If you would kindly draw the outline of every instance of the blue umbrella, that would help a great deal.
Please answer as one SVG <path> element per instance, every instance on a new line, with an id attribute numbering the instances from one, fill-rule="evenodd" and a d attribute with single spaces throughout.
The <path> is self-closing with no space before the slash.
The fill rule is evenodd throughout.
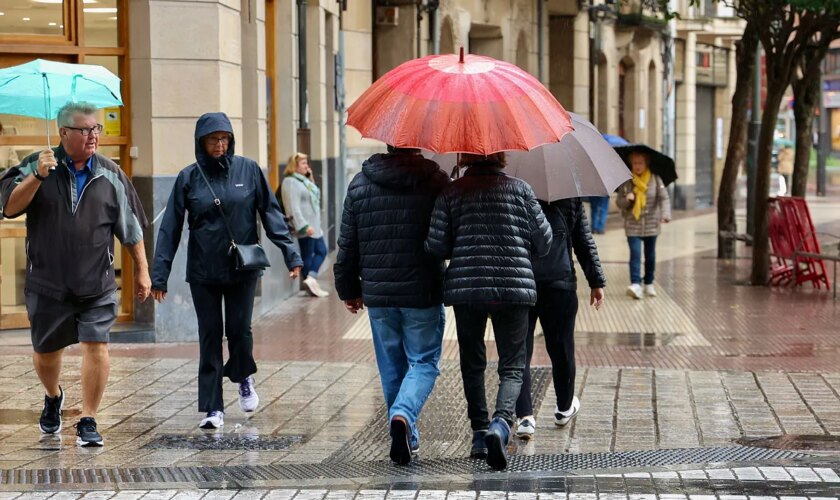
<path id="1" fill-rule="evenodd" d="M 630 142 L 623 138 L 619 136 L 608 134 L 602 134 L 603 138 L 606 140 L 609 145 L 613 147 L 629 145 Z"/>
<path id="2" fill-rule="evenodd" d="M 50 120 L 56 118 L 60 108 L 69 102 L 87 102 L 99 108 L 122 105 L 119 78 L 103 67 L 94 65 L 69 64 L 37 59 L 24 64 L 0 70 L 0 113 L 26 116 Z M 49 144 L 49 124 L 47 124 L 47 135 Z"/>

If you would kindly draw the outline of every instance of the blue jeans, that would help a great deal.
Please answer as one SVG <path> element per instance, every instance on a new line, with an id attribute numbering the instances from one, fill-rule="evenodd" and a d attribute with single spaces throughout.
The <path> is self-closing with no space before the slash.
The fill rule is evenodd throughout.
<path id="1" fill-rule="evenodd" d="M 632 237 L 628 236 L 627 239 L 630 250 L 630 260 L 629 264 L 630 270 L 630 280 L 632 284 L 641 284 L 642 280 L 640 273 L 642 253 L 642 245 L 644 248 L 645 269 L 644 280 L 644 284 L 653 284 L 654 280 L 655 264 L 655 248 L 657 236 L 643 237 Z"/>
<path id="2" fill-rule="evenodd" d="M 610 200 L 609 196 L 602 197 L 600 196 L 593 196 L 588 198 L 591 208 L 591 227 L 592 231 L 600 233 L 604 232 L 607 220 Z"/>
<path id="3" fill-rule="evenodd" d="M 300 237 L 299 242 L 303 264 L 302 279 L 306 279 L 310 274 L 313 278 L 317 278 L 317 274 L 327 255 L 327 249 L 323 237 L 318 238 Z"/>
<path id="4" fill-rule="evenodd" d="M 370 307 L 368 311 L 373 337 L 375 353 L 384 395 L 389 414 L 389 423 L 396 415 L 405 418 L 411 430 L 411 444 L 416 445 L 420 439 L 416 423 L 421 409 L 433 389 L 439 370 L 445 319 L 444 307 L 439 305 L 427 308 Z"/>

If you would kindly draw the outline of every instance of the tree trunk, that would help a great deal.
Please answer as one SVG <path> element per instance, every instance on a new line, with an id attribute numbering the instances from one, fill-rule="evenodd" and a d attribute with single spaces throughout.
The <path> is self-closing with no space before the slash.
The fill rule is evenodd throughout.
<path id="1" fill-rule="evenodd" d="M 768 216 L 771 170 L 771 155 L 779 109 L 789 80 L 777 78 L 768 82 L 766 98 L 759 136 L 758 153 L 755 184 L 755 205 L 753 215 L 754 220 L 753 251 L 751 281 L 753 285 L 766 285 L 769 281 L 770 252 L 769 243 L 769 220 Z M 770 62 L 768 61 L 768 73 L 770 73 Z"/>
<path id="2" fill-rule="evenodd" d="M 795 96 L 794 113 L 796 130 L 795 153 L 794 169 L 791 180 L 791 186 L 789 186 L 789 193 L 793 196 L 804 197 L 806 194 L 812 145 L 813 120 L 815 115 L 816 107 L 816 103 L 808 104 L 798 104 L 802 100 L 802 96 Z M 819 80 L 816 80 L 815 93 L 819 95 Z"/>
<path id="3" fill-rule="evenodd" d="M 755 64 L 755 53 L 758 41 L 751 22 L 745 29 L 742 39 L 736 45 L 736 87 L 732 99 L 732 112 L 729 138 L 726 156 L 720 183 L 717 203 L 718 215 L 718 259 L 735 259 L 736 241 L 733 236 L 737 231 L 735 216 L 735 193 L 740 169 L 746 155 L 748 124 L 747 114 L 752 88 L 752 75 Z"/>
<path id="4" fill-rule="evenodd" d="M 793 79 L 792 83 L 794 98 L 794 112 L 796 131 L 796 144 L 794 170 L 789 191 L 794 196 L 804 197 L 806 193 L 812 144 L 813 121 L 820 98 L 820 86 L 822 75 L 820 64 L 809 64 L 806 58 L 801 65 L 803 79 Z M 807 57 L 818 57 L 820 61 L 825 56 L 817 51 L 807 53 Z"/>

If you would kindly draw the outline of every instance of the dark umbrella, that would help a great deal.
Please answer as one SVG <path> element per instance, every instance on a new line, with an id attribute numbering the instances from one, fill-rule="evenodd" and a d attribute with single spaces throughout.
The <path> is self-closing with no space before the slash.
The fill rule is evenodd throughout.
<path id="1" fill-rule="evenodd" d="M 615 150 L 629 168 L 630 166 L 630 154 L 634 152 L 645 153 L 649 158 L 649 169 L 656 175 L 661 178 L 663 182 L 666 186 L 672 183 L 678 178 L 674 160 L 666 155 L 644 144 L 633 144 L 624 146 L 618 146 L 614 148 Z"/>

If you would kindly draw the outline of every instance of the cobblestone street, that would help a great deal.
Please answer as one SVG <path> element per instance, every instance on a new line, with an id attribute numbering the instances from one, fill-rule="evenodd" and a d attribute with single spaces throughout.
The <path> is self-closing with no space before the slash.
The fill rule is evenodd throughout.
<path id="1" fill-rule="evenodd" d="M 234 383 L 226 383 L 226 426 L 216 434 L 199 430 L 196 394 L 197 348 L 196 344 L 112 344 L 112 374 L 97 422 L 108 444 L 102 449 L 76 448 L 72 424 L 80 410 L 80 357 L 70 348 L 61 381 L 67 391 L 62 436 L 42 436 L 37 425 L 43 393 L 33 369 L 26 334 L 6 334 L 4 351 L 0 357 L 0 499 L 156 499 L 273 498 L 291 500 L 572 500 L 664 498 L 670 500 L 740 499 L 766 497 L 814 498 L 840 496 L 840 336 L 840 308 L 829 292 L 745 287 L 749 261 L 718 262 L 714 257 L 714 214 L 696 214 L 673 222 L 664 233 L 657 252 L 659 297 L 635 302 L 626 297 L 626 245 L 621 228 L 597 237 L 609 282 L 606 309 L 598 312 L 582 306 L 577 328 L 578 392 L 583 407 L 572 425 L 562 429 L 553 426 L 554 394 L 545 350 L 539 338 L 533 366 L 537 435 L 531 442 L 515 441 L 510 470 L 495 474 L 484 463 L 467 460 L 470 434 L 459 372 L 453 320 L 449 313 L 441 375 L 420 420 L 421 446 L 419 460 L 408 468 L 389 464 L 385 411 L 366 316 L 348 315 L 334 295 L 325 301 L 294 296 L 284 307 L 255 320 L 257 390 L 263 403 L 251 417 L 239 411 Z M 838 205 L 814 203 L 812 209 L 822 231 L 839 233 Z M 495 391 L 496 378 L 491 366 L 486 387 Z M 811 435 L 811 445 L 794 439 Z M 581 300 L 588 300 L 588 290 L 580 288 Z"/>

